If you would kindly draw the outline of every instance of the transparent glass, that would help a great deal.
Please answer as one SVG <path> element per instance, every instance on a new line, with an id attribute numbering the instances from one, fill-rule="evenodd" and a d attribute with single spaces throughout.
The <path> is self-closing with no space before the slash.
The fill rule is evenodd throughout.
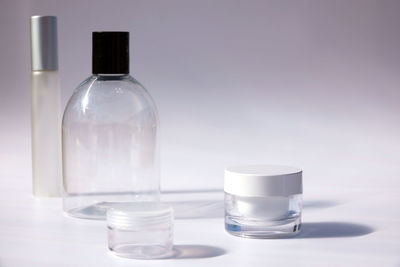
<path id="1" fill-rule="evenodd" d="M 32 138 L 32 173 L 33 181 L 32 186 L 34 195 L 42 197 L 60 197 L 62 184 L 61 141 L 61 92 L 58 71 L 32 71 L 31 76 L 31 116 Z"/>
<path id="2" fill-rule="evenodd" d="M 298 194 L 287 196 L 246 197 L 233 195 L 225 193 L 225 229 L 230 233 L 237 236 L 255 238 L 273 238 L 288 237 L 296 235 L 301 230 L 302 195 Z"/>
<path id="3" fill-rule="evenodd" d="M 93 75 L 83 82 L 74 92 L 68 103 L 64 113 L 62 131 L 63 159 L 63 186 L 64 190 L 63 209 L 69 215 L 81 218 L 96 219 L 105 219 L 106 209 L 116 203 L 140 201 L 159 201 L 159 192 L 158 117 L 156 107 L 151 97 L 144 87 L 129 75 Z"/>

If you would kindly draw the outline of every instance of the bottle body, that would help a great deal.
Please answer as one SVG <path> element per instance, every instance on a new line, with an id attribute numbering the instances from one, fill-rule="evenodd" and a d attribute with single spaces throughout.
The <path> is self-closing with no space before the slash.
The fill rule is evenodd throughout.
<path id="1" fill-rule="evenodd" d="M 128 75 L 92 75 L 75 90 L 64 112 L 62 132 L 63 140 L 63 180 L 64 190 L 63 207 L 65 212 L 76 217 L 92 219 L 105 219 L 106 209 L 116 203 L 138 201 L 157 201 L 159 197 L 158 117 L 155 105 L 149 94 L 138 82 Z"/>
<path id="2" fill-rule="evenodd" d="M 36 196 L 53 197 L 60 197 L 62 184 L 61 157 L 61 92 L 58 71 L 32 71 L 31 76 L 31 120 L 32 126 L 32 161 L 33 193 Z"/>

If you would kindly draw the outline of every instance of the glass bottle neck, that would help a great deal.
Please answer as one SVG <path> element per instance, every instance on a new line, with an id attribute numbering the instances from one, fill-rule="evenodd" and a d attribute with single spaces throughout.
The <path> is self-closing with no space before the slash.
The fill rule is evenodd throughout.
<path id="1" fill-rule="evenodd" d="M 119 80 L 129 77 L 129 74 L 94 74 L 92 75 L 96 77 L 100 80 Z"/>

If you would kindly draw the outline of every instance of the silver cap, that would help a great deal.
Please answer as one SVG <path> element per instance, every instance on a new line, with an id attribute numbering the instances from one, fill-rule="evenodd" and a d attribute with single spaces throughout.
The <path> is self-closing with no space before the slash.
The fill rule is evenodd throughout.
<path id="1" fill-rule="evenodd" d="M 31 39 L 31 66 L 32 70 L 58 70 L 57 28 L 57 16 L 32 16 L 30 21 Z"/>

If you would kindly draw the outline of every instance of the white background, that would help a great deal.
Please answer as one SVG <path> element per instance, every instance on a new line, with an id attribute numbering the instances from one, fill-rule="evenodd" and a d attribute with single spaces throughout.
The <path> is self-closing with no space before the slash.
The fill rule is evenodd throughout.
<path id="1" fill-rule="evenodd" d="M 399 201 L 400 175 L 400 1 L 190 1 L 177 0 L 163 1 L 52 1 L 0 0 L 0 179 L 1 183 L 0 204 L 0 266 L 103 266 L 116 264 L 139 265 L 180 265 L 228 264 L 242 266 L 289 265 L 369 265 L 400 266 L 400 245 L 397 225 L 400 221 Z M 160 262 L 140 262 L 117 259 L 106 253 L 103 223 L 75 220 L 61 216 L 60 200 L 42 200 L 31 197 L 30 118 L 29 74 L 30 70 L 29 19 L 30 15 L 57 15 L 59 20 L 59 56 L 64 106 L 75 87 L 91 73 L 91 31 L 124 30 L 131 32 L 131 72 L 149 91 L 157 103 L 161 119 L 162 139 L 162 190 L 211 190 L 216 195 L 205 199 L 222 198 L 216 191 L 222 190 L 224 168 L 233 164 L 274 163 L 298 166 L 304 170 L 304 196 L 305 204 L 303 236 L 288 240 L 247 240 L 231 237 L 224 232 L 222 218 L 178 220 L 176 226 L 176 244 L 215 247 L 183 247 L 192 256 Z M 216 215 L 222 207 L 213 206 Z M 200 249 L 204 257 L 194 256 Z"/>

